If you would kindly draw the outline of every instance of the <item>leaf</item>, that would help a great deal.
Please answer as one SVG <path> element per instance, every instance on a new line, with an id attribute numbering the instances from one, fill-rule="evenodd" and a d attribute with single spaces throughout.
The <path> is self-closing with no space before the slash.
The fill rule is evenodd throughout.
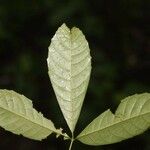
<path id="1" fill-rule="evenodd" d="M 68 125 L 71 131 L 73 132 L 80 113 L 83 102 L 86 92 L 89 81 L 91 69 L 91 60 L 89 47 L 87 42 L 83 34 L 78 28 L 74 27 L 70 30 L 64 23 L 61 27 L 59 27 L 56 33 L 52 39 L 49 48 L 49 52 L 47 62 L 48 62 L 48 66 L 49 74 L 51 81 L 53 87 L 60 107 Z"/>
<path id="2" fill-rule="evenodd" d="M 55 128 L 52 122 L 44 117 L 43 116 L 42 114 L 37 112 L 32 106 L 32 102 L 27 98 L 26 97 L 15 92 L 10 90 L 0 90 L 0 126 L 7 130 L 12 132 L 16 134 L 20 134 L 31 139 L 40 140 L 44 139 L 45 138 L 53 132 L 55 132 L 59 133 L 60 131 L 55 129 Z"/>
<path id="3" fill-rule="evenodd" d="M 127 139 L 142 133 L 150 127 L 150 95 L 149 93 L 146 93 L 142 94 L 137 94 L 128 97 L 123 100 L 122 101 L 117 110 L 113 115 L 110 110 L 108 110 L 103 113 L 95 119 L 81 132 L 77 138 L 77 139 L 83 143 L 90 145 L 102 145 L 114 143 Z"/>

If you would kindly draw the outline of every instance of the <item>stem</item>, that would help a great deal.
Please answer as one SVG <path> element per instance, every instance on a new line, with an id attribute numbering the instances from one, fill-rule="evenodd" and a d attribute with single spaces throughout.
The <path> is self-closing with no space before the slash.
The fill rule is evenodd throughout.
<path id="1" fill-rule="evenodd" d="M 74 134 L 72 132 L 71 144 L 70 142 L 69 150 L 73 149 L 72 148 L 72 147 L 74 140 Z"/>
<path id="2" fill-rule="evenodd" d="M 69 150 L 73 149 L 72 148 L 73 143 L 74 139 L 72 137 L 71 142 L 69 148 Z"/>

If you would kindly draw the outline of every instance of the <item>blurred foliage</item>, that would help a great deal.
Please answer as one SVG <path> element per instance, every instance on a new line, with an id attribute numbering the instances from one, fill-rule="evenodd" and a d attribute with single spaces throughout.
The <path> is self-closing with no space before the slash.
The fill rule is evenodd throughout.
<path id="1" fill-rule="evenodd" d="M 75 133 L 76 135 L 91 121 L 102 112 L 108 108 L 110 108 L 114 111 L 122 98 L 135 93 L 150 92 L 150 38 L 149 34 L 150 0 L 118 0 L 114 1 L 108 0 L 67 0 L 32 0 L 28 1 L 22 0 L 0 0 L 0 84 L 0 88 L 11 89 L 23 94 L 32 99 L 35 107 L 54 122 L 57 127 L 63 127 L 65 131 L 69 131 L 61 113 L 48 77 L 46 60 L 47 56 L 47 48 L 50 44 L 50 40 L 59 26 L 64 22 L 71 27 L 76 26 L 82 30 L 86 36 L 89 42 L 91 50 L 93 68 L 90 82 L 87 94 Z M 51 150 L 67 149 L 69 142 L 65 142 L 60 138 L 55 140 L 54 135 L 40 142 L 34 141 L 6 132 L 1 129 L 0 140 L 0 149 L 8 149 L 12 148 L 16 150 Z M 150 150 L 150 139 L 149 130 L 146 133 L 135 138 L 120 142 L 120 143 L 104 146 L 93 147 L 84 145 L 77 141 L 74 145 L 73 150 L 77 149 L 84 150 L 127 150 Z"/>

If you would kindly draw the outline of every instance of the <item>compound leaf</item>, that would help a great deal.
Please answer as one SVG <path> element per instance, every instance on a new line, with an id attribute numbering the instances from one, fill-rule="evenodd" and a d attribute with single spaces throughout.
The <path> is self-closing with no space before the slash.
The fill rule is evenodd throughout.
<path id="1" fill-rule="evenodd" d="M 56 33 L 52 39 L 49 48 L 49 52 L 47 61 L 48 65 L 49 74 L 51 81 L 53 87 L 60 107 L 67 123 L 71 131 L 73 132 L 80 113 L 83 102 L 86 92 L 89 81 L 91 69 L 91 60 L 89 47 L 84 35 L 83 34 L 78 28 L 74 27 L 70 30 L 64 23 L 61 27 L 59 27 Z"/>
<path id="2" fill-rule="evenodd" d="M 55 128 L 52 122 L 44 117 L 43 116 L 41 113 L 39 113 L 33 108 L 32 103 L 29 99 L 24 96 L 17 93 L 13 91 L 9 90 L 0 90 L 0 126 L 3 128 L 16 134 L 20 134 L 28 138 L 37 140 L 41 140 L 45 138 L 53 132 L 55 132 L 59 133 L 60 131 L 55 129 Z"/>
<path id="3" fill-rule="evenodd" d="M 137 94 L 128 97 L 123 100 L 114 114 L 109 110 L 106 111 L 99 116 L 95 119 L 81 132 L 77 138 L 77 139 L 83 143 L 90 145 L 102 145 L 114 143 L 127 139 L 142 133 L 150 127 L 150 95 L 149 93 L 145 93 L 143 94 Z"/>

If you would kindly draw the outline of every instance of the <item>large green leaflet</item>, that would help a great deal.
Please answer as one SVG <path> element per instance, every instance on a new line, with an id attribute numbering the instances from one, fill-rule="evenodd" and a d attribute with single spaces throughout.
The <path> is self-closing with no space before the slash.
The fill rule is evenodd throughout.
<path id="1" fill-rule="evenodd" d="M 32 106 L 32 102 L 27 98 L 26 97 L 15 92 L 10 90 L 0 90 L 0 126 L 7 130 L 12 132 L 16 134 L 20 134 L 31 139 L 40 140 L 44 139 L 45 138 L 53 132 L 56 132 L 56 130 L 52 122 L 44 117 L 43 116 L 42 114 L 37 112 Z"/>
<path id="2" fill-rule="evenodd" d="M 143 132 L 149 128 L 150 126 L 150 95 L 149 93 L 145 93 L 143 94 L 138 94 L 131 96 L 128 97 L 123 100 L 117 109 L 115 114 L 112 114 L 110 110 L 108 110 L 103 113 L 95 119 L 81 132 L 77 138 L 77 139 L 83 143 L 90 145 L 102 145 L 114 143 L 130 138 Z"/>
<path id="3" fill-rule="evenodd" d="M 73 132 L 80 113 L 83 102 L 86 92 L 89 80 L 91 69 L 91 60 L 89 47 L 84 35 L 83 34 L 79 29 L 74 27 L 70 30 L 64 23 L 57 31 L 53 38 L 52 37 L 51 43 L 49 47 L 49 53 L 47 61 L 48 62 L 48 66 L 49 74 L 51 81 L 53 87 L 60 107 L 62 111 L 68 125 L 71 131 Z"/>

